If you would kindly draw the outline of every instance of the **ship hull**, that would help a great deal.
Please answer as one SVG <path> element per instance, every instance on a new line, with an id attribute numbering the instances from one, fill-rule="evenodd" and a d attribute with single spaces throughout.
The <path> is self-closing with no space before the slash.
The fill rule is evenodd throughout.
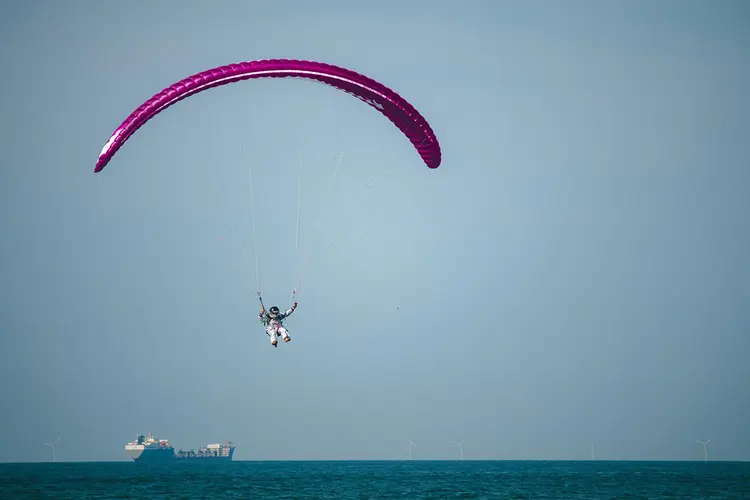
<path id="1" fill-rule="evenodd" d="M 173 461 L 175 458 L 174 449 L 168 449 L 144 450 L 140 452 L 130 452 L 129 454 L 133 461 L 141 463 L 164 463 Z"/>
<path id="2" fill-rule="evenodd" d="M 160 449 L 156 450 L 144 450 L 138 454 L 130 453 L 131 459 L 135 462 L 139 463 L 158 464 L 163 463 L 202 462 L 231 462 L 233 458 L 234 449 L 230 449 L 227 456 L 195 456 L 176 454 L 173 449 Z"/>

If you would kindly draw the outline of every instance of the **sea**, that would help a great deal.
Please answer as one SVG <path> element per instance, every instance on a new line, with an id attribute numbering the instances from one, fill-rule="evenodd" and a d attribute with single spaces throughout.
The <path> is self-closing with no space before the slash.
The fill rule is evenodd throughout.
<path id="1" fill-rule="evenodd" d="M 713 462 L 501 461 L 467 461 L 284 461 L 174 464 L 156 466 L 126 462 L 74 463 L 32 463 L 0 464 L 0 499 L 350 499 L 558 499 L 562 500 L 679 499 L 750 500 L 750 462 Z"/>

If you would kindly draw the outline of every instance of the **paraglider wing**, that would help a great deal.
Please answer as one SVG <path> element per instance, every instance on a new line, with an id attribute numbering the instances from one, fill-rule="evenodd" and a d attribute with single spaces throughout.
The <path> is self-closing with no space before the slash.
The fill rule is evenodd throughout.
<path id="1" fill-rule="evenodd" d="M 269 77 L 273 78 L 294 77 L 316 80 L 346 92 L 365 102 L 382 113 L 406 135 L 428 167 L 434 169 L 441 164 L 441 150 L 437 139 L 429 124 L 411 104 L 389 88 L 363 75 L 347 69 L 319 62 L 296 60 L 279 59 L 244 62 L 210 69 L 184 79 L 166 88 L 149 99 L 131 113 L 113 133 L 102 149 L 93 172 L 100 172 L 133 133 L 157 114 L 178 101 L 207 89 L 230 83 L 248 79 Z"/>

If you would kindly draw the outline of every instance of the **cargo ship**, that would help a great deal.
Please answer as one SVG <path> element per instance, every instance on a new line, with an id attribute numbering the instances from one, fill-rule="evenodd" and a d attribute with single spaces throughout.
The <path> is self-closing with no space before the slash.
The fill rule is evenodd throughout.
<path id="1" fill-rule="evenodd" d="M 231 461 L 235 448 L 231 441 L 218 444 L 209 444 L 202 447 L 197 451 L 193 450 L 180 450 L 175 452 L 174 448 L 168 440 L 154 438 L 151 433 L 147 436 L 139 435 L 136 440 L 129 442 L 125 445 L 126 454 L 135 462 L 156 463 L 162 463 L 192 461 Z"/>

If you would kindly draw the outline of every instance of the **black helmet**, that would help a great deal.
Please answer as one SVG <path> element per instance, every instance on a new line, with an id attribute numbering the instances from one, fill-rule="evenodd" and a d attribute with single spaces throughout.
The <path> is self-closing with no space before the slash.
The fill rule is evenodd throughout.
<path id="1" fill-rule="evenodd" d="M 269 311 L 269 313 L 271 316 L 275 316 L 279 314 L 279 308 L 276 306 L 272 306 Z"/>

